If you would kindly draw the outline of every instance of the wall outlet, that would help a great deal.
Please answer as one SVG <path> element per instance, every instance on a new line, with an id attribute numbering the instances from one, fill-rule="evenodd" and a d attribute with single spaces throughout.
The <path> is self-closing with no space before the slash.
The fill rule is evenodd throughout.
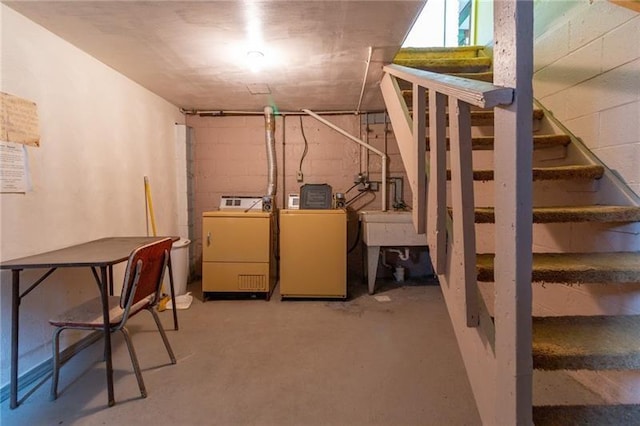
<path id="1" fill-rule="evenodd" d="M 298 170 L 296 174 L 296 178 L 297 182 L 303 182 L 303 174 L 301 170 Z"/>
<path id="2" fill-rule="evenodd" d="M 372 180 L 369 184 L 369 190 L 375 192 L 379 190 L 379 182 L 373 181 Z"/>

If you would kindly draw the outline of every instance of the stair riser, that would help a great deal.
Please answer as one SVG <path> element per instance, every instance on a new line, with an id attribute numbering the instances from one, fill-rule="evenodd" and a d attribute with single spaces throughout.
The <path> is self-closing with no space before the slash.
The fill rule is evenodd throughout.
<path id="1" fill-rule="evenodd" d="M 640 301 L 637 295 L 640 290 L 640 284 L 626 284 L 622 285 L 614 283 L 586 284 L 575 284 L 571 285 L 559 283 L 532 283 L 532 294 L 533 298 L 532 313 L 535 317 L 577 315 L 635 315 L 640 314 Z M 478 282 L 479 292 L 487 307 L 491 316 L 495 316 L 494 300 L 495 288 L 495 282 Z"/>
<path id="2" fill-rule="evenodd" d="M 546 181 L 596 181 L 603 177 L 603 169 L 596 167 L 586 167 L 582 168 L 567 168 L 563 169 L 557 168 L 534 168 L 531 177 L 533 182 Z M 472 179 L 476 182 L 484 182 L 489 183 L 494 182 L 496 175 L 494 169 L 475 169 L 472 173 Z M 452 180 L 452 171 L 447 169 L 447 180 Z"/>
<path id="3" fill-rule="evenodd" d="M 471 119 L 472 133 L 474 128 L 480 127 L 484 127 L 487 129 L 481 134 L 493 135 L 494 124 L 494 120 L 492 116 L 488 117 L 476 116 L 472 114 Z M 541 129 L 540 119 L 532 119 L 533 128 L 533 132 L 536 132 L 540 127 Z M 447 118 L 447 135 L 449 130 L 449 118 Z M 428 128 L 429 118 L 427 113 L 426 124 L 427 122 L 427 130 Z M 411 103 L 406 104 L 411 108 Z"/>
<path id="4" fill-rule="evenodd" d="M 538 135 L 534 135 L 533 142 L 533 148 L 534 152 L 537 151 L 550 149 L 556 147 L 563 147 L 568 148 L 570 141 L 568 138 L 540 134 Z M 473 151 L 494 151 L 501 148 L 495 144 L 495 140 L 489 135 L 472 135 L 471 146 Z M 431 146 L 431 142 L 427 132 L 426 145 L 426 150 L 430 152 Z M 448 151 L 450 150 L 451 141 L 448 138 L 445 143 Z M 512 143 L 512 141 L 508 141 L 507 143 Z M 580 164 L 580 161 L 575 163 Z"/>
<path id="5" fill-rule="evenodd" d="M 538 149 L 533 151 L 532 162 L 533 167 L 551 167 L 566 164 L 564 160 L 566 156 L 566 147 L 554 147 L 552 148 Z M 474 169 L 494 169 L 494 150 L 474 150 L 472 154 L 472 161 Z M 447 168 L 451 169 L 450 155 L 447 153 Z M 429 159 L 428 154 L 427 152 L 427 159 Z"/>
<path id="6" fill-rule="evenodd" d="M 533 203 L 535 207 L 555 206 L 560 204 L 577 206 L 597 201 L 599 184 L 599 181 L 594 181 L 583 180 L 571 182 L 539 181 L 533 182 Z M 474 195 L 475 205 L 480 206 L 487 206 L 495 204 L 495 182 L 490 181 L 486 182 L 474 182 Z M 451 186 L 448 182 L 447 189 L 447 205 L 451 207 Z"/>
<path id="7" fill-rule="evenodd" d="M 566 252 L 605 252 L 628 251 L 638 251 L 638 235 L 640 235 L 640 223 L 624 224 L 576 223 L 568 223 L 564 224 L 533 224 L 533 252 L 547 252 L 551 253 Z M 494 224 L 478 224 L 475 226 L 476 232 L 476 253 L 495 253 L 495 243 Z"/>
<path id="8" fill-rule="evenodd" d="M 495 131 L 493 124 L 487 124 L 484 122 L 479 122 L 471 127 L 471 137 L 493 136 Z M 532 129 L 535 134 L 539 134 L 538 130 L 542 127 L 539 120 L 533 120 L 532 125 Z M 446 135 L 449 136 L 449 126 L 446 130 Z M 427 136 L 429 131 L 429 127 L 427 125 Z"/>
<path id="9" fill-rule="evenodd" d="M 532 287 L 534 302 L 534 316 L 597 315 L 630 315 L 640 313 L 640 304 L 632 302 L 640 288 L 640 284 L 628 284 L 622 285 L 613 283 L 573 285 L 534 283 Z"/>
<path id="10" fill-rule="evenodd" d="M 610 370 L 606 371 L 570 371 L 566 372 L 569 377 L 585 388 L 595 392 L 606 401 L 610 403 L 633 404 L 637 405 L 639 400 L 638 395 L 640 391 L 640 370 L 636 370 L 614 371 Z M 640 418 L 640 412 L 631 418 Z"/>

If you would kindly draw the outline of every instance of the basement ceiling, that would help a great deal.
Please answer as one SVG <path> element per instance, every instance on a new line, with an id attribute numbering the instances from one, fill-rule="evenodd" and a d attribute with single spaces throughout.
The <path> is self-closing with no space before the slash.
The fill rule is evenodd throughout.
<path id="1" fill-rule="evenodd" d="M 378 85 L 382 75 L 381 66 L 391 62 L 423 6 L 424 1 L 315 1 L 311 0 L 227 1 L 2 1 L 8 6 L 177 106 L 189 110 L 260 111 L 269 104 L 281 111 L 298 111 L 303 108 L 321 111 L 362 111 L 383 110 L 384 106 Z M 261 59 L 260 70 L 250 69 L 249 55 Z M 372 60 L 366 72 L 370 51 Z M 360 101 L 364 81 L 364 93 Z"/>

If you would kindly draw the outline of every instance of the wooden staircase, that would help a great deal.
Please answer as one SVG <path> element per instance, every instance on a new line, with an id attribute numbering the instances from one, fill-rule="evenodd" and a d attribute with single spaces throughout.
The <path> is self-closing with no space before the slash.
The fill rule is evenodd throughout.
<path id="1" fill-rule="evenodd" d="M 631 250 L 640 250 L 640 207 L 627 197 L 611 194 L 620 191 L 611 185 L 611 172 L 602 164 L 578 153 L 585 151 L 574 137 L 560 131 L 549 120 L 542 108 L 534 108 L 533 165 L 533 260 L 532 283 L 544 283 L 547 289 L 553 286 L 582 286 L 588 289 L 591 284 L 616 286 L 622 293 L 624 285 L 640 283 L 640 252 Z M 532 360 L 534 369 L 571 371 L 640 370 L 640 315 L 622 315 L 617 311 L 578 315 L 559 311 L 538 316 L 534 297 Z M 496 214 L 492 205 L 494 192 L 493 183 L 493 110 L 471 110 L 476 237 L 477 280 L 491 289 L 494 284 L 494 263 L 492 229 Z M 461 48 L 402 49 L 394 60 L 396 64 L 434 72 L 451 74 L 484 81 L 491 81 L 491 58 L 483 48 L 474 46 Z M 591 405 L 564 405 L 560 404 L 533 407 L 534 424 L 640 424 L 640 405 L 633 404 Z M 480 305 L 490 319 L 493 315 L 491 291 L 479 291 Z M 413 101 L 411 88 L 400 83 L 406 104 L 410 109 Z M 612 237 L 618 228 L 625 230 L 624 242 Z M 577 232 L 581 232 L 580 243 L 571 241 Z M 474 353 L 462 353 L 463 357 L 476 357 Z M 454 322 L 454 328 L 466 326 Z M 558 240 L 555 246 L 547 241 Z M 597 292 L 588 297 L 599 297 Z M 447 179 L 452 173 L 447 169 Z M 428 137 L 426 147 L 430 149 Z"/>

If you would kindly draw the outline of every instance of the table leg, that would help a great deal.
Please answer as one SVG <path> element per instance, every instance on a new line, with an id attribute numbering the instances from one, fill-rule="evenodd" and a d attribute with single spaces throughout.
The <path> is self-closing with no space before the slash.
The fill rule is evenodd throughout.
<path id="1" fill-rule="evenodd" d="M 108 281 L 109 291 L 109 295 L 112 296 L 114 295 L 114 284 L 113 269 L 113 265 L 109 265 L 108 274 Z"/>
<path id="2" fill-rule="evenodd" d="M 171 299 L 173 315 L 174 325 L 174 329 L 177 330 L 179 329 L 177 315 L 175 296 L 174 279 L 171 259 L 171 255 L 169 254 L 167 263 L 169 275 L 170 287 Z"/>
<path id="3" fill-rule="evenodd" d="M 19 284 L 20 280 L 20 274 L 21 270 L 15 269 L 12 272 L 12 317 L 11 340 L 11 361 L 10 384 L 10 408 L 13 409 L 18 406 L 17 396 L 18 390 L 18 361 L 19 327 L 20 288 Z"/>
<path id="4" fill-rule="evenodd" d="M 374 294 L 377 269 L 379 257 L 380 250 L 380 246 L 367 246 L 367 257 L 368 273 L 367 271 L 368 279 L 368 289 L 370 295 Z"/>
<path id="5" fill-rule="evenodd" d="M 107 266 L 101 266 L 101 280 L 102 284 L 101 289 L 101 296 L 102 300 L 104 328 L 103 331 L 104 335 L 106 370 L 108 394 L 108 406 L 113 406 L 115 403 L 113 381 L 112 353 L 111 346 L 111 339 L 109 315 L 109 307 L 108 302 L 109 294 L 108 281 Z"/>

